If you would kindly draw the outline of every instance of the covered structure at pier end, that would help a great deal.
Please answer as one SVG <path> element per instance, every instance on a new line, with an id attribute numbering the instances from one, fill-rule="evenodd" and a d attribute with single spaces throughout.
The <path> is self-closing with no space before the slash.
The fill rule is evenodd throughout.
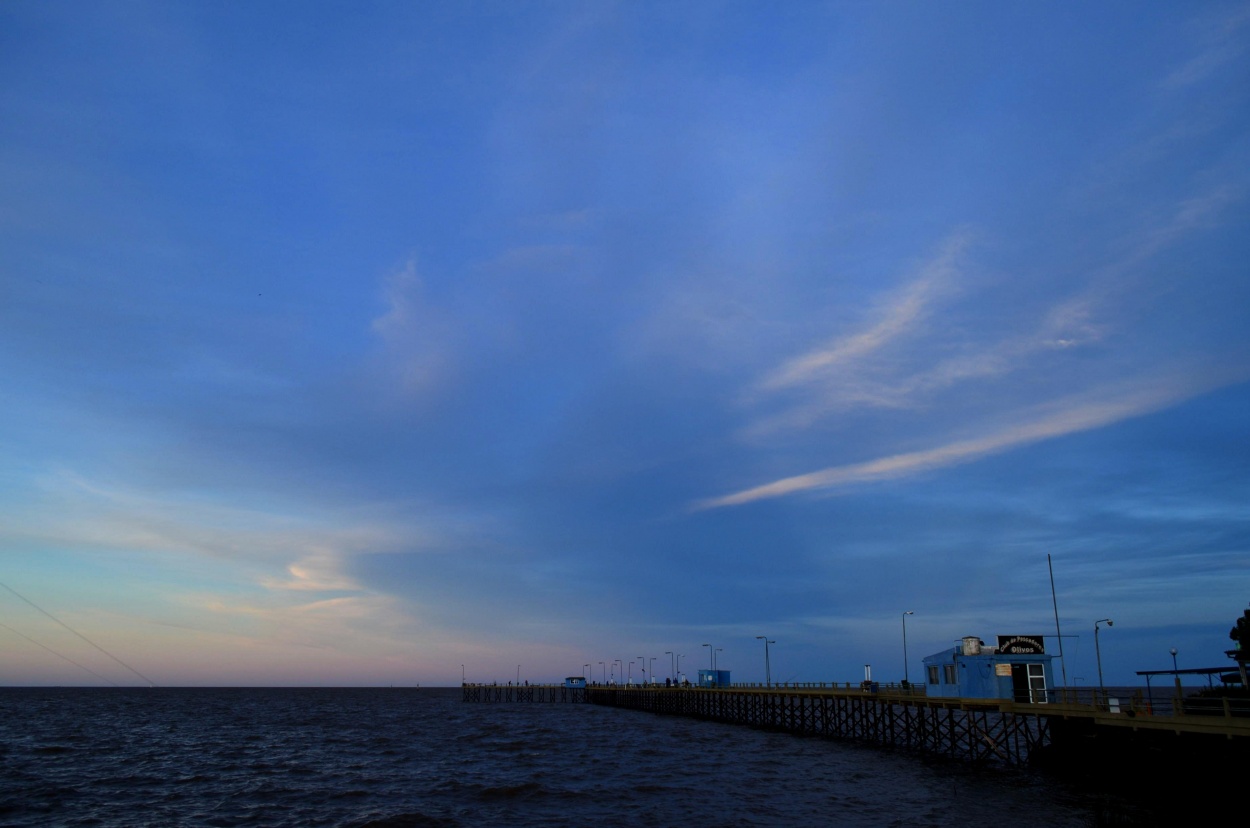
<path id="1" fill-rule="evenodd" d="M 999 636 L 997 646 L 989 647 L 977 636 L 967 636 L 952 648 L 924 657 L 927 696 L 1009 700 L 1027 703 L 1046 703 L 1049 698 L 1049 691 L 1053 689 L 1052 656 L 1044 653 L 1043 636 Z"/>

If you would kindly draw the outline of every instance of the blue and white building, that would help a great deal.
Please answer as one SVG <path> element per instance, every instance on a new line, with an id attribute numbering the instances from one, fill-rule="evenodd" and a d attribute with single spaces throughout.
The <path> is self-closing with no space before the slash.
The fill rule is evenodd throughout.
<path id="1" fill-rule="evenodd" d="M 975 636 L 964 637 L 959 644 L 947 650 L 925 657 L 926 694 L 930 697 L 997 699 L 1028 703 L 1046 703 L 1054 686 L 1051 663 L 1053 656 L 1044 653 L 1043 636 L 999 636 L 997 647 L 987 647 L 981 639 Z"/>
<path id="2" fill-rule="evenodd" d="M 709 670 L 699 669 L 698 676 L 697 686 L 705 688 L 725 687 L 729 687 L 731 679 L 729 670 Z"/>

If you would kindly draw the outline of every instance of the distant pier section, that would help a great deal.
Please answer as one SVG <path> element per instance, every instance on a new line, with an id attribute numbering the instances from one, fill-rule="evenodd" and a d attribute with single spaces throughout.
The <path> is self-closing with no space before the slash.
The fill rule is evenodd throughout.
<path id="1" fill-rule="evenodd" d="M 515 703 L 519 702 L 542 703 L 583 703 L 587 701 L 587 687 L 584 681 L 579 685 L 571 685 L 567 682 L 562 684 L 462 684 L 462 701 L 469 702 L 498 703 Z"/>

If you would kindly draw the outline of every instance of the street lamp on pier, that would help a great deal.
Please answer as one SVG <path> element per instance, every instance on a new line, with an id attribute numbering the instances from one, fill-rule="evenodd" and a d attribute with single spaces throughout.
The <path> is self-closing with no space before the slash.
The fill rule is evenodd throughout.
<path id="1" fill-rule="evenodd" d="M 711 670 L 714 670 L 714 651 L 710 643 L 705 643 L 700 646 L 709 647 L 709 666 Z"/>
<path id="2" fill-rule="evenodd" d="M 1106 700 L 1106 693 L 1104 685 L 1100 654 L 1099 639 L 1099 624 L 1106 622 L 1109 628 L 1113 626 L 1113 621 L 1108 618 L 1100 619 L 1095 622 L 1095 638 L 1096 658 L 1099 680 L 1099 689 L 1104 701 Z"/>
<path id="3" fill-rule="evenodd" d="M 767 636 L 756 636 L 756 640 L 763 640 L 765 644 L 766 666 L 766 687 L 771 687 L 771 677 L 769 653 L 769 644 L 776 643 L 775 640 L 769 640 Z"/>
<path id="4" fill-rule="evenodd" d="M 902 615 L 903 641 L 905 677 L 904 678 L 904 683 L 910 690 L 909 671 L 907 648 L 906 619 L 907 615 L 914 615 L 914 611 L 904 611 Z"/>
<path id="5" fill-rule="evenodd" d="M 1177 665 L 1177 656 L 1178 650 L 1174 647 L 1169 650 L 1174 662 L 1174 679 L 1177 701 L 1177 713 L 1181 712 L 1181 701 L 1183 693 Z"/>

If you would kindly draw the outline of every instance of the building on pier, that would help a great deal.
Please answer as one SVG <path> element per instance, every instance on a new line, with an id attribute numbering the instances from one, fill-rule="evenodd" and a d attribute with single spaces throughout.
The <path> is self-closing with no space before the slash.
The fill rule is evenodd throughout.
<path id="1" fill-rule="evenodd" d="M 697 687 L 703 688 L 730 687 L 730 670 L 708 670 L 700 669 L 698 673 Z"/>
<path id="2" fill-rule="evenodd" d="M 927 696 L 1009 700 L 1028 703 L 1045 703 L 1053 686 L 1052 656 L 1044 653 L 1043 636 L 999 636 L 997 647 L 988 647 L 976 636 L 965 637 L 956 646 L 924 658 Z"/>

